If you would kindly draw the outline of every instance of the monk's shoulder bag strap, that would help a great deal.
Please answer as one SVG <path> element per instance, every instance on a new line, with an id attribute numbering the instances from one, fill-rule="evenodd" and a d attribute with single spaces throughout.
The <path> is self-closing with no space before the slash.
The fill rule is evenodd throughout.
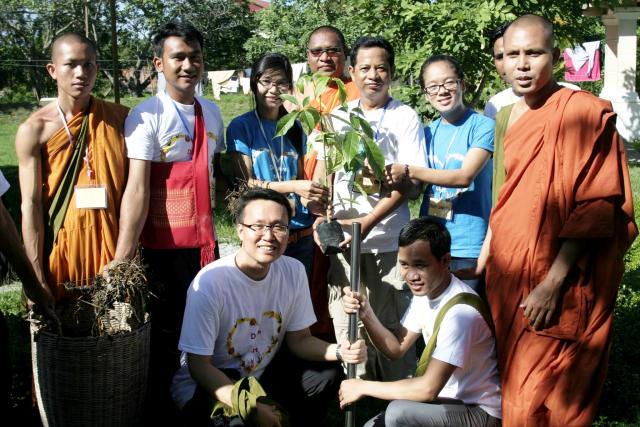
<path id="1" fill-rule="evenodd" d="M 54 195 L 48 210 L 48 215 L 45 222 L 46 226 L 45 235 L 45 253 L 50 253 L 57 239 L 58 233 L 64 221 L 74 191 L 74 187 L 78 179 L 79 172 L 82 168 L 88 131 L 89 108 L 90 104 L 82 120 L 80 131 L 77 137 L 76 143 L 72 146 L 73 152 L 62 179 Z"/>
<path id="2" fill-rule="evenodd" d="M 416 377 L 424 374 L 430 361 L 436 346 L 437 338 L 442 320 L 450 308 L 458 304 L 465 304 L 471 306 L 481 314 L 493 334 L 494 328 L 490 312 L 486 304 L 478 295 L 470 293 L 459 293 L 445 303 L 436 316 L 432 333 L 421 355 L 416 372 Z"/>

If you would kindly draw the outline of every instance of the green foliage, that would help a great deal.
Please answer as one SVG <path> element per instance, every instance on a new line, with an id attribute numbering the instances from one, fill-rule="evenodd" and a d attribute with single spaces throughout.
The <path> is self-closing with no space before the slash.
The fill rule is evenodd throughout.
<path id="1" fill-rule="evenodd" d="M 319 25 L 330 24 L 344 30 L 348 45 L 361 35 L 381 35 L 391 42 L 396 52 L 396 85 L 393 91 L 393 96 L 414 107 L 426 117 L 435 117 L 435 111 L 428 107 L 418 88 L 420 65 L 432 54 L 451 54 L 459 60 L 466 75 L 467 87 L 467 101 L 472 107 L 481 108 L 489 97 L 504 88 L 504 84 L 494 70 L 488 38 L 493 29 L 526 13 L 537 13 L 550 19 L 555 25 L 556 43 L 561 49 L 586 40 L 602 39 L 604 31 L 600 18 L 582 16 L 581 3 L 570 0 L 547 1 L 531 0 L 449 0 L 427 1 L 401 0 L 354 0 L 348 1 L 274 0 L 271 7 L 259 12 L 257 29 L 245 45 L 249 61 L 268 51 L 278 51 L 288 56 L 293 62 L 305 60 L 306 43 L 310 32 Z M 599 93 L 599 84 L 586 84 L 584 88 Z M 562 79 L 563 67 L 559 63 L 557 78 Z"/>
<path id="2" fill-rule="evenodd" d="M 299 62 L 306 61 L 306 45 L 310 32 L 315 28 L 321 25 L 334 25 L 344 31 L 348 42 L 354 40 L 359 27 L 350 24 L 350 17 L 344 14 L 349 6 L 350 0 L 298 0 L 294 1 L 282 0 L 273 0 L 270 7 L 260 11 L 256 14 L 257 24 L 256 29 L 244 45 L 246 52 L 246 59 L 250 64 L 266 52 L 279 52 L 285 55 L 293 62 Z M 368 14 L 367 8 L 362 10 L 364 15 Z"/>
<path id="3" fill-rule="evenodd" d="M 55 95 L 55 84 L 48 76 L 44 67 L 49 58 L 51 43 L 58 34 L 73 31 L 83 34 L 88 33 L 88 37 L 96 42 L 98 48 L 101 72 L 96 83 L 96 90 L 104 96 L 110 92 L 113 80 L 109 0 L 96 0 L 89 2 L 77 0 L 57 0 L 52 2 L 36 0 L 8 0 L 0 4 L 0 25 L 3 42 L 0 46 L 0 88 L 30 87 L 36 98 Z M 242 68 L 246 65 L 243 47 L 246 37 L 254 26 L 254 15 L 249 12 L 247 0 L 118 0 L 116 6 L 118 52 L 120 69 L 133 69 L 133 75 L 119 74 L 119 83 L 122 90 L 128 90 L 136 96 L 141 96 L 155 74 L 149 75 L 142 72 L 144 67 L 152 68 L 153 53 L 150 39 L 153 31 L 166 22 L 177 19 L 184 19 L 192 22 L 202 33 L 205 40 L 204 52 L 206 69 L 229 69 Z M 88 17 L 88 25 L 85 29 L 85 4 Z"/>
<path id="4" fill-rule="evenodd" d="M 322 142 L 326 156 L 326 170 L 327 176 L 343 168 L 348 172 L 355 172 L 362 168 L 366 160 L 373 169 L 379 179 L 383 179 L 384 157 L 380 149 L 373 139 L 373 132 L 368 122 L 363 119 L 363 112 L 358 108 L 348 111 L 346 103 L 346 90 L 341 80 L 318 73 L 302 76 L 296 84 L 302 93 L 305 86 L 312 86 L 316 103 L 313 105 L 308 102 L 300 103 L 295 97 L 288 95 L 282 95 L 283 99 L 293 103 L 297 108 L 280 119 L 277 124 L 276 135 L 284 135 L 294 124 L 296 120 L 300 120 L 304 131 L 308 135 L 315 131 L 318 126 L 319 130 L 315 139 Z M 321 105 L 321 96 L 327 89 L 330 83 L 335 84 L 338 89 L 339 98 L 342 102 L 339 110 L 347 115 L 346 120 L 341 113 L 322 112 L 317 106 Z M 334 131 L 331 121 L 336 122 L 343 122 L 349 126 L 348 130 L 341 132 Z"/>

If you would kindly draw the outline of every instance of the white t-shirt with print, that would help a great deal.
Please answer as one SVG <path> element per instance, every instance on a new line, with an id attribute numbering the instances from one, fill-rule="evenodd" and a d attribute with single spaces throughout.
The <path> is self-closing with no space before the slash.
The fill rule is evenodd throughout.
<path id="1" fill-rule="evenodd" d="M 449 309 L 441 323 L 433 358 L 457 367 L 438 396 L 442 398 L 451 398 L 460 400 L 467 404 L 476 404 L 493 417 L 501 418 L 501 409 L 500 386 L 495 349 L 495 341 L 491 331 L 480 313 L 471 306 L 464 304 L 457 304 Z M 450 285 L 438 298 L 430 299 L 426 296 L 414 296 L 401 323 L 406 329 L 416 333 L 422 333 L 427 343 L 433 331 L 435 319 L 441 307 L 454 296 L 463 292 L 477 294 L 470 287 L 453 275 Z"/>
<path id="2" fill-rule="evenodd" d="M 0 196 L 4 195 L 9 189 L 10 187 L 9 183 L 4 176 L 0 170 Z"/>
<path id="3" fill-rule="evenodd" d="M 413 109 L 393 98 L 386 107 L 363 112 L 377 137 L 377 142 L 385 158 L 385 165 L 396 163 L 427 167 L 425 138 L 422 123 Z M 363 195 L 352 186 L 353 176 L 342 169 L 335 173 L 333 191 L 333 200 L 334 218 L 339 219 L 350 219 L 362 217 L 371 212 L 380 200 L 380 194 Z M 403 226 L 409 222 L 410 214 L 408 203 L 405 201 L 376 225 L 362 242 L 361 249 L 363 253 L 383 253 L 397 251 L 399 234 Z M 338 133 L 348 130 L 349 126 L 341 120 L 332 119 L 334 128 Z M 334 110 L 333 114 L 349 121 L 347 114 L 340 110 Z M 355 100 L 348 103 L 349 111 L 359 106 L 359 101 Z"/>
<path id="4" fill-rule="evenodd" d="M 309 291 L 307 278 L 302 262 L 283 255 L 272 264 L 264 280 L 256 281 L 248 277 L 236 266 L 234 253 L 209 264 L 200 271 L 189 288 L 179 346 L 183 353 L 180 368 L 173 379 L 172 394 L 175 401 L 181 408 L 191 399 L 197 384 L 189 374 L 185 352 L 200 355 L 211 356 L 211 363 L 219 369 L 236 369 L 241 377 L 252 376 L 259 378 L 283 342 L 286 332 L 303 330 L 316 322 Z"/>
<path id="5" fill-rule="evenodd" d="M 194 134 L 195 118 L 195 105 L 184 105 L 172 100 L 166 92 L 159 92 L 157 95 L 143 102 L 131 110 L 125 122 L 125 139 L 129 158 L 158 162 L 167 162 L 188 161 L 192 159 L 193 143 L 191 138 Z M 224 150 L 224 140 L 223 123 L 219 107 L 215 103 L 200 97 L 196 97 L 202 108 L 208 143 L 210 177 L 213 177 L 213 155 Z"/>

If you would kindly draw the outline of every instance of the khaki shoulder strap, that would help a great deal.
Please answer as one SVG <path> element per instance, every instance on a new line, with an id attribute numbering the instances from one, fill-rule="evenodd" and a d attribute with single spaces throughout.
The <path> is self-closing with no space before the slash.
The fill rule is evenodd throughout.
<path id="1" fill-rule="evenodd" d="M 79 173 L 82 168 L 84 151 L 86 144 L 89 112 L 87 111 L 83 118 L 77 141 L 73 147 L 73 152 L 67 168 L 59 185 L 54 195 L 48 210 L 48 217 L 46 222 L 45 243 L 45 253 L 49 254 L 53 247 L 57 238 L 58 233 L 64 221 L 69 204 L 73 194 L 74 188 L 78 178 Z"/>
<path id="2" fill-rule="evenodd" d="M 465 304 L 471 306 L 481 314 L 493 334 L 494 329 L 492 319 L 488 308 L 484 301 L 476 294 L 468 293 L 461 293 L 456 295 L 444 304 L 436 316 L 432 333 L 428 342 L 420 358 L 416 372 L 416 376 L 421 376 L 425 373 L 436 346 L 437 338 L 442 320 L 450 308 L 458 304 Z"/>
<path id="3" fill-rule="evenodd" d="M 505 180 L 506 173 L 504 163 L 504 137 L 507 130 L 509 118 L 514 104 L 512 104 L 501 109 L 497 114 L 495 119 L 496 123 L 494 137 L 493 169 L 492 192 L 492 206 L 495 206 L 498 198 L 499 191 Z"/>

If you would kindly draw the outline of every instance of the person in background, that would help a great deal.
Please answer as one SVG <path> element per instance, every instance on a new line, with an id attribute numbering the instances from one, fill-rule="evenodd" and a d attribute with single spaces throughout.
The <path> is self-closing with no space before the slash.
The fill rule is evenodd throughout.
<path id="1" fill-rule="evenodd" d="M 298 122 L 283 136 L 275 137 L 277 121 L 287 113 L 280 95 L 291 92 L 292 69 L 289 60 L 283 55 L 276 53 L 269 53 L 259 58 L 254 64 L 251 71 L 251 87 L 256 108 L 233 119 L 227 129 L 227 151 L 231 157 L 235 179 L 244 182 L 249 187 L 260 187 L 273 189 L 286 195 L 295 211 L 291 220 L 286 255 L 294 257 L 303 263 L 308 277 L 310 280 L 314 254 L 313 230 L 311 226 L 315 219 L 313 213 L 324 214 L 328 197 L 328 188 L 318 182 L 304 178 L 303 158 L 307 150 L 306 138 Z"/>
<path id="2" fill-rule="evenodd" d="M 463 70 L 456 59 L 447 55 L 433 55 L 422 64 L 420 82 L 427 101 L 441 114 L 424 129 L 427 145 L 428 167 L 395 164 L 387 166 L 387 180 L 390 185 L 397 185 L 408 178 L 416 179 L 427 184 L 419 215 L 432 217 L 447 227 L 452 239 L 450 268 L 454 273 L 461 269 L 475 268 L 487 229 L 491 206 L 492 155 L 493 151 L 494 121 L 476 112 L 464 104 L 464 92 L 466 87 Z M 478 279 L 472 278 L 465 282 L 477 291 L 481 291 Z"/>
<path id="3" fill-rule="evenodd" d="M 484 110 L 484 115 L 490 118 L 495 119 L 498 112 L 505 106 L 510 105 L 516 102 L 520 99 L 520 95 L 514 91 L 507 78 L 505 73 L 503 64 L 504 58 L 504 51 L 503 42 L 504 33 L 510 24 L 510 21 L 499 26 L 494 30 L 489 38 L 489 45 L 496 70 L 503 81 L 510 86 L 494 95 L 488 100 Z"/>

